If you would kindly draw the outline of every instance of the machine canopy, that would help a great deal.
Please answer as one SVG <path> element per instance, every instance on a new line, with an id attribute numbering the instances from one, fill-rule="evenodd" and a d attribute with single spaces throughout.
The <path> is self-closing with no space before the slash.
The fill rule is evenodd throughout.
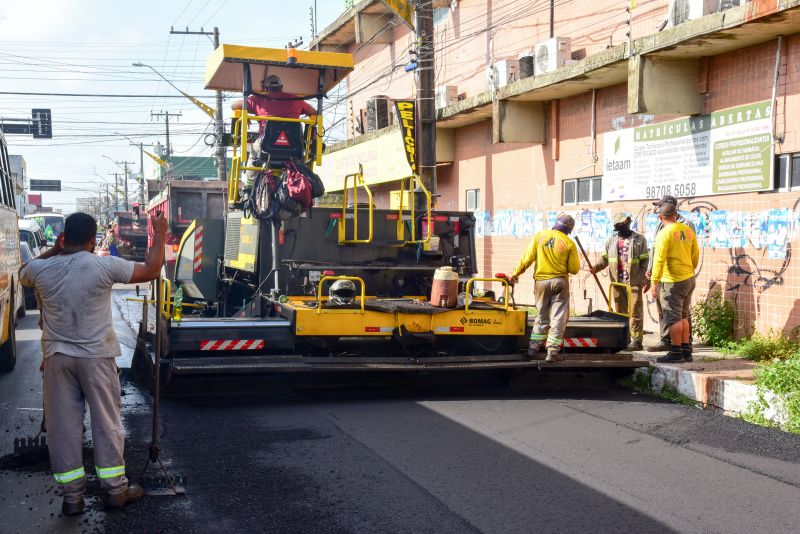
<path id="1" fill-rule="evenodd" d="M 267 75 L 277 75 L 282 81 L 284 91 L 302 96 L 314 96 L 318 94 L 320 73 L 322 73 L 322 89 L 325 94 L 340 82 L 353 68 L 353 58 L 351 54 L 297 50 L 292 51 L 296 57 L 296 63 L 289 64 L 289 51 L 285 49 L 264 48 L 225 44 L 220 46 L 209 56 L 205 76 L 205 88 L 211 90 L 243 92 L 244 83 L 243 64 L 249 64 L 253 90 L 261 92 L 261 82 Z"/>

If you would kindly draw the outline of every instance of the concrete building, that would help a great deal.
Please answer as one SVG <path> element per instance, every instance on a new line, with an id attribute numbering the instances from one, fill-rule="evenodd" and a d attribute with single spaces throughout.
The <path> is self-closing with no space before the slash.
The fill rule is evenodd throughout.
<path id="1" fill-rule="evenodd" d="M 9 160 L 11 171 L 12 182 L 14 187 L 14 191 L 16 203 L 16 209 L 20 217 L 35 211 L 35 207 L 27 202 L 26 192 L 29 185 L 27 171 L 27 165 L 23 156 L 19 155 L 9 155 Z"/>
<path id="2" fill-rule="evenodd" d="M 792 257 L 800 224 L 800 0 L 638 0 L 628 15 L 627 2 L 575 0 L 554 2 L 460 0 L 434 3 L 437 104 L 437 206 L 476 212 L 480 266 L 483 276 L 512 269 L 533 232 L 549 225 L 559 210 L 573 212 L 578 220 L 577 233 L 595 258 L 611 230 L 610 218 L 618 209 L 631 212 L 639 229 L 652 241 L 655 222 L 652 200 L 668 193 L 679 197 L 680 209 L 697 224 L 703 247 L 696 300 L 720 287 L 737 308 L 741 333 L 772 328 L 786 333 L 800 324 L 800 263 Z M 360 161 L 379 206 L 388 207 L 399 178 L 410 173 L 391 102 L 415 97 L 415 74 L 403 68 L 414 61 L 417 44 L 409 28 L 380 1 L 359 1 L 318 36 L 311 48 L 354 53 L 356 67 L 327 109 L 327 116 L 345 117 L 344 141 L 330 147 L 320 173 L 329 192 L 341 191 L 343 175 L 355 172 Z M 572 306 L 579 311 L 604 306 L 592 279 L 584 273 L 573 279 Z M 532 301 L 532 280 L 527 276 L 517 290 L 517 301 Z M 656 307 L 648 296 L 646 328 L 653 330 Z"/>

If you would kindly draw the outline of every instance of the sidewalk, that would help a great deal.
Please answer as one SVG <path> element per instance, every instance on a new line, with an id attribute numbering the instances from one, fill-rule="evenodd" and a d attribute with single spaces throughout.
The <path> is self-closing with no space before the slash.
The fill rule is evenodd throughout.
<path id="1" fill-rule="evenodd" d="M 651 367 L 636 370 L 637 374 L 650 373 L 650 384 L 653 390 L 659 391 L 666 385 L 670 385 L 679 393 L 700 404 L 705 408 L 711 407 L 723 410 L 726 414 L 735 416 L 750 411 L 749 404 L 758 399 L 753 372 L 756 364 L 752 361 L 720 353 L 708 346 L 695 344 L 692 363 L 673 364 L 657 363 L 656 358 L 666 353 L 633 352 L 636 358 L 643 358 L 651 361 Z M 645 346 L 657 343 L 657 335 L 647 335 L 644 341 Z M 767 412 L 768 418 L 775 418 L 774 409 Z"/>

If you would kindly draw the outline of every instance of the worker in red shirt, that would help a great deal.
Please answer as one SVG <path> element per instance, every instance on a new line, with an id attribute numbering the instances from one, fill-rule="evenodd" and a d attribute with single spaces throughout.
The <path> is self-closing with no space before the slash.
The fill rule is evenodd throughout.
<path id="1" fill-rule="evenodd" d="M 317 111 L 309 104 L 294 94 L 284 92 L 282 82 L 279 76 L 273 74 L 265 77 L 261 84 L 262 90 L 266 90 L 267 94 L 254 94 L 247 96 L 247 102 L 248 114 L 260 116 L 268 116 L 298 119 L 302 114 L 312 118 L 316 117 Z M 262 120 L 259 123 L 259 140 L 251 144 L 249 163 L 256 165 L 261 165 L 262 140 L 266 127 L 266 121 Z M 256 173 L 247 170 L 247 186 L 251 186 Z M 244 102 L 240 100 L 232 103 L 231 108 L 235 110 L 241 110 Z"/>

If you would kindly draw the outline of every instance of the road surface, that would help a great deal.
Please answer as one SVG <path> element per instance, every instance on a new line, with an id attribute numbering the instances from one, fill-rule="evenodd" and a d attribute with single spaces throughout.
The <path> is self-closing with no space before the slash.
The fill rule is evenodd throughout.
<path id="1" fill-rule="evenodd" d="M 196 383 L 200 394 L 164 400 L 160 429 L 162 456 L 170 473 L 187 476 L 187 494 L 180 497 L 148 497 L 120 512 L 103 511 L 96 481 L 91 479 L 87 513 L 77 518 L 60 518 L 60 502 L 44 453 L 35 451 L 13 459 L 13 437 L 36 435 L 41 417 L 41 389 L 38 317 L 34 312 L 18 324 L 19 361 L 15 372 L 0 376 L 0 474 L 0 532 L 216 532 L 429 532 L 433 533 L 600 532 L 797 532 L 800 518 L 800 438 L 694 408 L 672 404 L 606 384 L 588 385 L 587 379 L 573 378 L 572 385 L 543 388 L 518 383 L 514 388 L 472 382 L 438 387 L 422 381 L 398 386 L 297 390 L 261 383 Z M 129 473 L 139 473 L 145 465 L 150 436 L 150 397 L 125 383 L 123 403 Z M 115 293 L 115 323 L 128 363 L 133 334 L 125 320 L 136 315 L 119 290 Z M 91 466 L 91 432 L 87 432 L 86 463 Z"/>

